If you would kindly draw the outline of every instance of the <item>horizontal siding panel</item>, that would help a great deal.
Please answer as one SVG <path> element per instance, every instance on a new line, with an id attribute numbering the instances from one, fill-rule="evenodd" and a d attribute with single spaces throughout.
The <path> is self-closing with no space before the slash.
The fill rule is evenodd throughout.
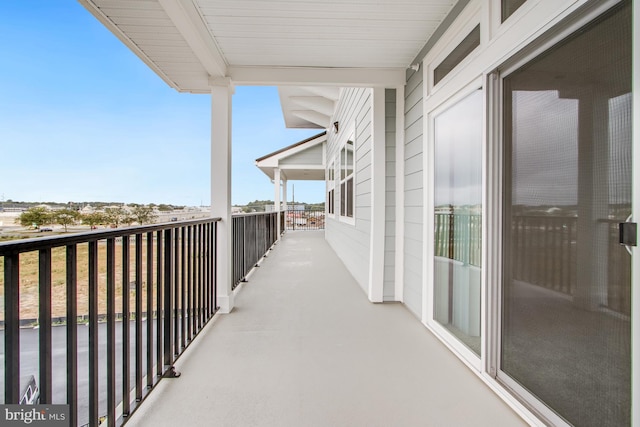
<path id="1" fill-rule="evenodd" d="M 372 180 L 371 179 L 371 173 L 372 167 L 370 163 L 367 166 L 357 172 L 357 185 L 358 185 L 366 181 Z"/>
<path id="2" fill-rule="evenodd" d="M 406 128 L 405 133 L 406 142 L 405 146 L 411 143 L 418 143 L 422 146 L 424 128 L 423 130 L 423 118 L 421 117 L 412 124 Z"/>
<path id="3" fill-rule="evenodd" d="M 424 184 L 423 181 L 423 171 L 418 171 L 405 175 L 405 190 L 409 190 L 422 189 Z"/>
<path id="4" fill-rule="evenodd" d="M 405 115 L 405 124 L 406 128 L 407 128 L 423 117 L 423 108 L 422 103 L 418 103 L 408 110 Z"/>
<path id="5" fill-rule="evenodd" d="M 365 147 L 363 147 L 361 154 L 357 160 L 356 169 L 357 167 L 358 173 L 366 168 L 370 167 L 371 165 L 372 153 L 371 154 L 370 144 L 366 147 L 370 149 L 365 149 Z"/>
<path id="6" fill-rule="evenodd" d="M 421 223 L 417 223 L 405 222 L 405 235 L 406 241 L 422 241 L 423 231 L 423 226 Z"/>
<path id="7" fill-rule="evenodd" d="M 422 63 L 419 71 L 413 72 L 412 73 L 409 78 L 406 85 L 405 92 L 405 99 L 406 99 L 419 88 L 417 87 L 423 84 L 423 72 L 420 70 L 423 70 Z"/>
<path id="8" fill-rule="evenodd" d="M 387 221 L 387 226 L 391 227 L 390 228 L 387 233 L 387 235 L 395 235 L 395 229 L 394 224 L 395 226 L 396 211 L 395 206 L 387 205 L 385 208 L 385 217 Z"/>
<path id="9" fill-rule="evenodd" d="M 423 150 L 422 144 L 420 144 L 416 141 L 414 142 L 406 145 L 405 147 L 405 151 L 404 156 L 405 156 L 405 160 L 412 158 L 420 154 L 422 154 Z"/>
<path id="10" fill-rule="evenodd" d="M 407 206 L 405 209 L 405 220 L 407 223 L 422 224 L 423 222 L 423 207 Z"/>
<path id="11" fill-rule="evenodd" d="M 422 153 L 418 153 L 418 154 L 410 158 L 405 161 L 405 168 L 406 174 L 410 174 L 414 172 L 421 171 L 423 170 L 423 155 Z"/>
<path id="12" fill-rule="evenodd" d="M 372 206 L 371 201 L 371 193 L 369 192 L 370 193 L 359 194 L 361 195 L 356 195 L 356 202 L 358 207 L 370 207 Z"/>
<path id="13" fill-rule="evenodd" d="M 395 145 L 388 144 L 385 148 L 385 163 L 386 161 L 387 174 L 394 174 L 395 176 L 395 168 L 396 152 Z"/>
<path id="14" fill-rule="evenodd" d="M 415 190 L 411 190 L 405 191 L 405 206 L 423 206 L 423 193 L 422 189 L 417 189 Z"/>
<path id="15" fill-rule="evenodd" d="M 387 252 L 393 252 L 395 248 L 395 236 L 393 235 L 389 235 L 385 236 L 384 250 Z"/>

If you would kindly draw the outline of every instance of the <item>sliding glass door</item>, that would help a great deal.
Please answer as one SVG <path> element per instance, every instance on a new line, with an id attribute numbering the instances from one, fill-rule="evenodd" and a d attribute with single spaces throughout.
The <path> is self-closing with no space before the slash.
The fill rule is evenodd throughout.
<path id="1" fill-rule="evenodd" d="M 506 377 L 533 395 L 570 424 L 585 426 L 620 426 L 630 424 L 631 334 L 631 255 L 619 242 L 619 227 L 630 217 L 632 196 L 631 129 L 631 1 L 627 1 L 503 78 L 504 168 L 501 370 Z"/>

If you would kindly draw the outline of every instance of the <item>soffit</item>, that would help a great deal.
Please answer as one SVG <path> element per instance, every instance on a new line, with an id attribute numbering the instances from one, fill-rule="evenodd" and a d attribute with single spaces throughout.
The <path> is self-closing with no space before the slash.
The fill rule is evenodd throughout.
<path id="1" fill-rule="evenodd" d="M 235 84 L 318 87 L 366 86 L 393 87 L 404 83 L 405 70 L 458 0 L 159 0 L 78 0 L 169 85 L 182 92 L 209 93 L 216 79 L 229 78 Z M 306 120 L 291 113 L 286 124 L 295 127 L 325 127 L 316 122 L 322 118 L 312 113 Z M 307 109 L 316 112 L 326 111 L 326 101 L 319 100 L 320 110 Z M 303 98 L 290 104 L 299 111 Z M 295 92 L 293 96 L 314 96 Z"/>

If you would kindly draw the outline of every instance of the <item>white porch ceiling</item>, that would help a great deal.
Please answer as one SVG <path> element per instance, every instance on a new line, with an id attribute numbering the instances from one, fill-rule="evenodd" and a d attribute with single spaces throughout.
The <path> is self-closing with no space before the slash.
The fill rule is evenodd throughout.
<path id="1" fill-rule="evenodd" d="M 379 86 L 393 87 L 404 83 L 404 72 L 458 0 L 145 0 L 78 0 L 118 37 L 168 84 L 180 92 L 209 93 L 211 84 L 217 79 L 228 78 L 235 84 L 318 87 Z M 315 95 L 293 91 L 294 100 L 287 104 L 294 108 L 289 116 L 299 117 L 286 122 L 297 127 L 325 127 L 319 115 L 327 115 L 330 97 L 314 94 L 325 99 L 304 99 Z"/>

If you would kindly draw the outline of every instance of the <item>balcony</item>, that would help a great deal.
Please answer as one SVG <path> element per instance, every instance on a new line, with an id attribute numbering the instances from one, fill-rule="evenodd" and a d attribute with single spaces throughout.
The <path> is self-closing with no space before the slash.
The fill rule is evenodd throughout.
<path id="1" fill-rule="evenodd" d="M 40 392 L 40 403 L 70 404 L 71 425 L 262 425 L 424 425 L 426 420 L 435 425 L 524 425 L 517 415 L 400 304 L 371 304 L 324 238 L 324 231 L 289 231 L 275 246 L 276 213 L 234 217 L 234 278 L 239 278 L 235 308 L 226 316 L 215 312 L 216 219 L 202 220 L 0 244 L 4 272 L 4 299 L 4 403 L 19 402 L 22 374 L 33 373 Z M 25 319 L 20 313 L 22 304 L 31 298 L 19 273 L 32 256 L 38 263 L 38 329 L 17 328 Z M 61 282 L 51 260 L 62 253 L 66 256 L 65 280 Z M 58 298 L 66 302 L 66 317 L 60 322 Z M 55 320 L 66 326 L 52 326 Z"/>
<path id="2" fill-rule="evenodd" d="M 363 292 L 324 239 L 324 231 L 297 231 L 287 233 L 240 287 L 232 314 L 216 316 L 176 362 L 176 369 L 183 374 L 177 379 L 164 379 L 128 422 L 128 426 L 222 425 L 229 426 L 414 426 L 431 425 L 466 426 L 525 425 L 523 421 L 435 337 L 401 304 L 370 304 Z"/>

